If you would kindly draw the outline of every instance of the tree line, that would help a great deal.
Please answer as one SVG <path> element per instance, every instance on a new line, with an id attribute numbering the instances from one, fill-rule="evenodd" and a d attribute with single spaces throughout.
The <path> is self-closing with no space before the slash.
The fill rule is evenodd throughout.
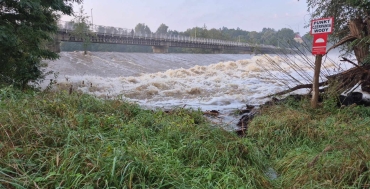
<path id="1" fill-rule="evenodd" d="M 208 29 L 206 25 L 202 27 L 196 27 L 190 28 L 184 31 L 171 30 L 167 25 L 162 23 L 154 33 L 146 23 L 138 23 L 131 32 L 132 32 L 144 35 L 148 35 L 157 34 L 175 36 L 182 36 L 200 38 L 218 39 L 221 40 L 234 41 L 258 45 L 260 44 L 276 46 L 277 47 L 286 45 L 288 41 L 293 45 L 298 46 L 298 42 L 293 39 L 298 35 L 298 33 L 288 28 L 283 28 L 279 30 L 276 30 L 272 28 L 263 28 L 261 32 L 253 31 L 248 31 L 240 29 L 239 27 L 235 29 L 233 28 L 222 27 L 217 29 L 215 28 Z M 152 52 L 151 47 L 134 45 L 110 44 L 90 43 L 86 50 L 93 51 L 124 52 Z M 169 52 L 176 53 L 211 53 L 211 50 L 207 49 L 189 48 L 173 48 L 169 47 Z M 63 42 L 61 46 L 62 51 L 78 51 L 84 49 L 84 44 L 75 42 Z M 107 33 L 118 32 L 116 28 L 112 27 L 103 27 L 99 26 L 97 32 Z M 238 53 L 236 52 L 230 51 L 224 53 Z"/>

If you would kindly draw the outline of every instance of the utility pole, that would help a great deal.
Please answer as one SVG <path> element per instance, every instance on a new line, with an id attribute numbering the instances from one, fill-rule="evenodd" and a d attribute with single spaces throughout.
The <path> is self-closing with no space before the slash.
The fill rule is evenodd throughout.
<path id="1" fill-rule="evenodd" d="M 312 108 L 316 108 L 318 107 L 319 91 L 319 80 L 320 70 L 322 62 L 322 59 L 323 55 L 321 54 L 317 54 L 315 58 L 315 66 L 314 71 L 313 84 L 312 91 L 311 106 Z"/>
<path id="2" fill-rule="evenodd" d="M 91 8 L 91 22 L 93 26 L 93 16 L 92 12 L 93 8 Z"/>
<path id="3" fill-rule="evenodd" d="M 196 38 L 197 26 L 195 29 L 195 38 Z"/>

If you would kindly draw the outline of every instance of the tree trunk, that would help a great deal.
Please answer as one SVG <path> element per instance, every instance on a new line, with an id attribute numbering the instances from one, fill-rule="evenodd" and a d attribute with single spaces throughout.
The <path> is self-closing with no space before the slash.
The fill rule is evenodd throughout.
<path id="1" fill-rule="evenodd" d="M 362 20 L 363 19 L 358 18 L 356 19 L 354 19 L 349 22 L 349 27 L 351 35 L 357 37 L 358 40 L 362 40 L 367 32 L 364 32 L 369 28 L 369 24 L 366 28 L 365 26 Z M 362 65 L 364 61 L 364 59 L 368 56 L 369 52 L 369 45 L 361 41 L 355 44 L 353 48 L 355 55 L 359 65 Z"/>
<path id="2" fill-rule="evenodd" d="M 369 37 L 370 35 L 370 19 L 368 14 L 366 21 L 366 24 L 367 28 L 366 26 L 367 32 L 366 33 Z"/>

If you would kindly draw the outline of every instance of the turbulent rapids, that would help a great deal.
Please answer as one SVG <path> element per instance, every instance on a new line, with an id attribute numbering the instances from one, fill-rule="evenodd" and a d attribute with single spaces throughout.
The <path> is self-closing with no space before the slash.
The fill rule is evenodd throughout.
<path id="1" fill-rule="evenodd" d="M 312 74 L 312 69 L 309 61 L 293 57 L 286 58 L 272 55 L 265 55 L 255 56 L 244 54 L 155 54 L 131 53 L 92 52 L 86 55 L 81 52 L 62 52 L 59 60 L 48 63 L 48 69 L 59 74 L 55 80 L 50 74 L 47 80 L 54 79 L 55 84 L 51 90 L 67 90 L 71 88 L 76 91 L 90 94 L 100 98 L 114 98 L 119 96 L 126 100 L 137 102 L 143 106 L 150 108 L 160 107 L 167 108 L 182 106 L 205 110 L 217 110 L 228 112 L 243 107 L 247 104 L 257 105 L 267 101 L 263 97 L 283 90 L 302 82 L 310 81 Z M 327 61 L 324 66 L 329 75 L 333 73 L 340 68 L 331 61 Z M 288 62 L 293 62 L 301 69 L 296 68 Z M 44 82 L 43 87 L 47 86 L 49 82 Z"/>

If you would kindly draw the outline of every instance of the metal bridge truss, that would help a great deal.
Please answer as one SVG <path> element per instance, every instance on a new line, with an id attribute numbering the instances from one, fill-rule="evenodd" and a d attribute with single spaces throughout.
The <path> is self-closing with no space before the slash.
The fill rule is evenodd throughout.
<path id="1" fill-rule="evenodd" d="M 148 34 L 144 34 L 136 32 L 130 29 L 119 28 L 115 27 L 96 25 L 86 25 L 86 34 L 90 36 L 90 41 L 93 43 L 125 44 L 128 45 L 138 45 L 170 47 L 195 48 L 199 48 L 219 50 L 237 50 L 250 52 L 254 52 L 258 48 L 259 51 L 266 53 L 271 52 L 279 48 L 269 45 L 257 45 L 232 41 L 221 40 L 217 39 L 200 38 L 176 35 L 168 35 L 152 33 Z M 59 33 L 59 41 L 82 42 L 84 39 L 73 36 L 73 32 L 75 29 L 75 24 L 72 22 L 68 22 L 62 21 L 58 23 Z"/>

